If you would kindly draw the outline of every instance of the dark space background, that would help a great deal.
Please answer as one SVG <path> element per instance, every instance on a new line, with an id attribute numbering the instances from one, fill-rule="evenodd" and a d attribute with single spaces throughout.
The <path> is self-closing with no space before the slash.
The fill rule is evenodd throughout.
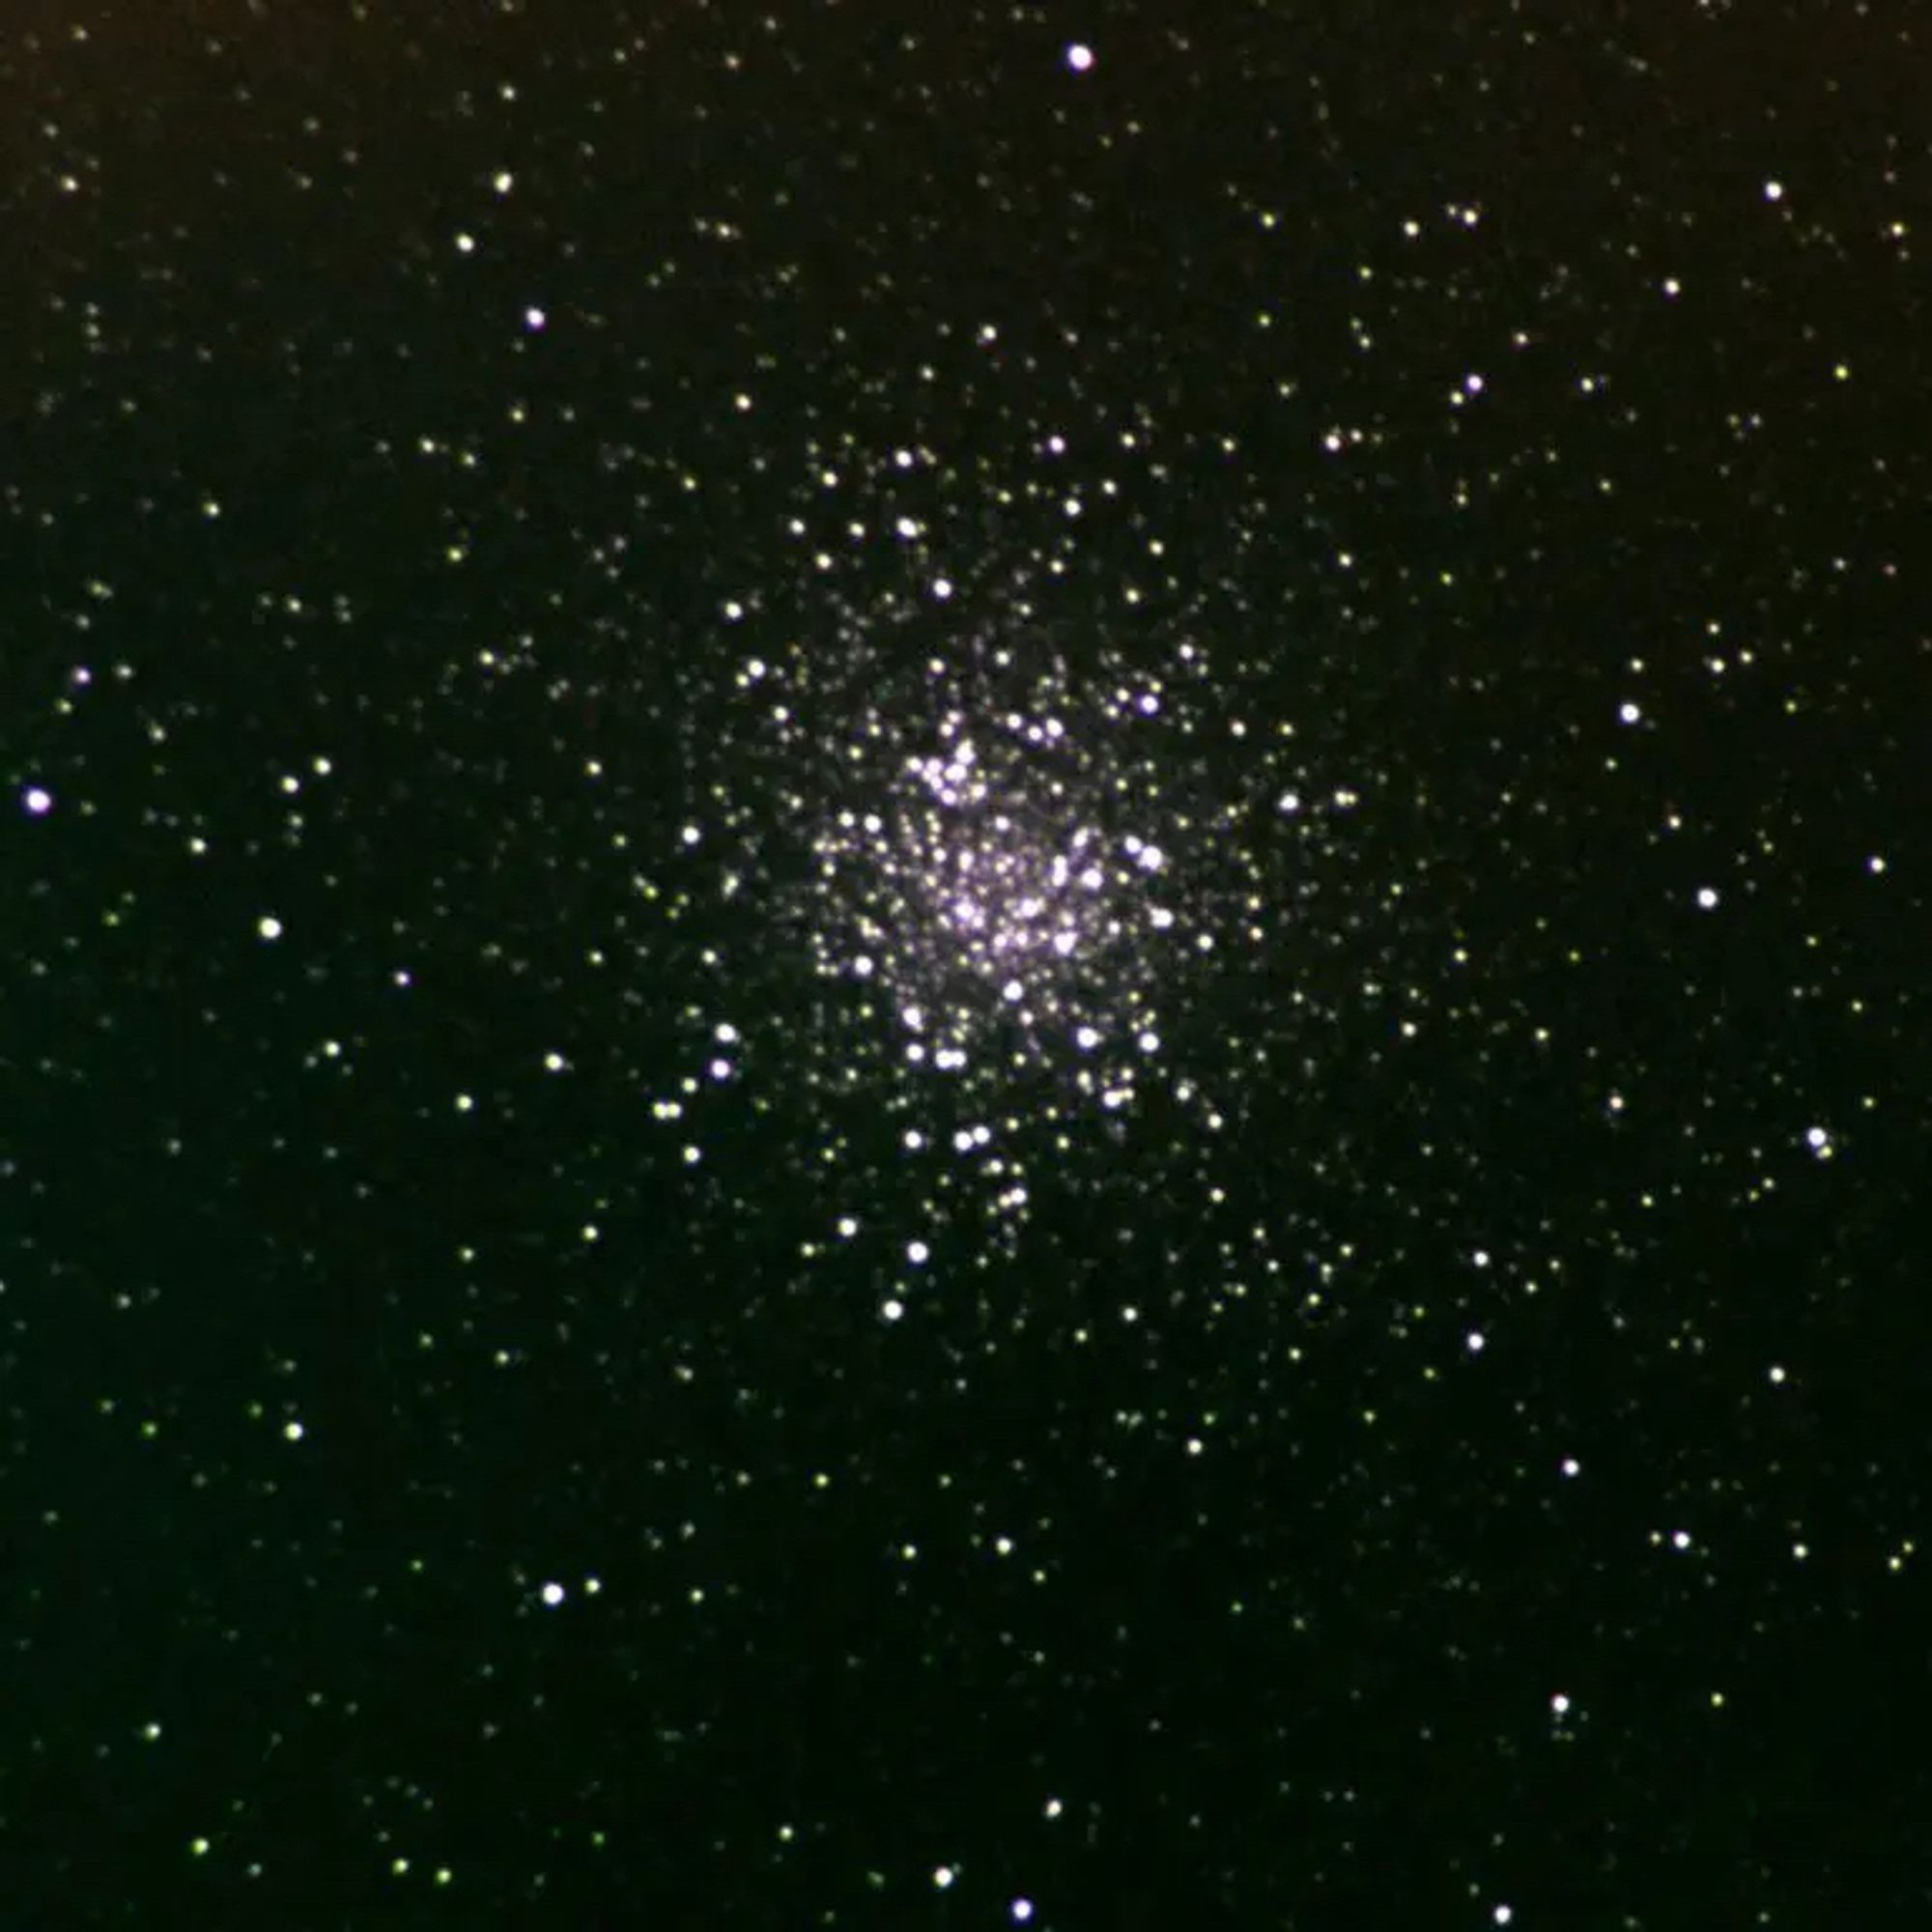
<path id="1" fill-rule="evenodd" d="M 0 47 L 0 1914 L 8 1926 L 1811 1927 L 1931 1923 L 1926 1162 L 1932 47 L 1906 7 L 1558 6 L 447 4 L 77 4 L 10 9 Z"/>

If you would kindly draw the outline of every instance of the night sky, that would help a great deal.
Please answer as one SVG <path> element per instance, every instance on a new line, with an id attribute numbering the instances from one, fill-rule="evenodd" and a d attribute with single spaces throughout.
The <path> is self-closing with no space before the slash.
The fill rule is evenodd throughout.
<path id="1" fill-rule="evenodd" d="M 1927 1160 L 1932 942 L 1932 44 L 1904 7 L 836 4 L 35 4 L 0 26 L 0 1918 L 11 1927 L 1471 1928 L 1911 1927 L 1931 1923 L 1932 1320 Z"/>

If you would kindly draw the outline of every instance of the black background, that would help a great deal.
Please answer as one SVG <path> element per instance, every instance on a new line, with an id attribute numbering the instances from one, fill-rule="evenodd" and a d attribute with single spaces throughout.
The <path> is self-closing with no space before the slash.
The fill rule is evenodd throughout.
<path id="1" fill-rule="evenodd" d="M 0 35 L 0 1910 L 11 1923 L 1651 1927 L 1924 1923 L 1928 1324 L 1923 1314 L 1927 754 L 1926 53 L 1905 9 L 1553 7 L 283 6 L 13 9 Z M 1173 885 L 1214 959 L 1143 966 L 1173 1074 L 1112 1114 L 1055 1058 L 940 1083 L 896 1059 L 886 1009 L 814 963 L 888 888 L 827 883 L 824 829 L 878 796 L 846 744 L 921 745 L 923 661 L 1044 667 L 1070 702 L 1174 672 L 1181 643 L 1204 653 L 1161 737 L 1094 736 L 1084 781 L 1204 825 Z M 977 1117 L 1027 1173 L 1022 1211 L 947 1145 Z M 738 680 L 756 656 L 794 715 L 761 724 Z M 733 1079 L 707 1080 L 720 1021 L 742 1035 Z"/>

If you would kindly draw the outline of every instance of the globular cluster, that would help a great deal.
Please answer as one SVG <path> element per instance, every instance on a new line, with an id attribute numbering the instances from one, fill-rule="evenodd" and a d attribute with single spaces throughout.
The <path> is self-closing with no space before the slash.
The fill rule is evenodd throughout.
<path id="1" fill-rule="evenodd" d="M 1155 749 L 1131 742 L 1157 729 L 1161 699 L 1153 689 L 1128 693 L 1113 717 L 1084 705 L 1049 671 L 1011 708 L 968 703 L 943 659 L 925 666 L 935 699 L 933 721 L 906 731 L 873 719 L 882 745 L 875 804 L 840 806 L 814 835 L 819 920 L 810 934 L 815 970 L 829 980 L 878 983 L 910 1067 L 960 1073 L 982 1058 L 1065 1069 L 1075 1088 L 1117 1109 L 1130 1098 L 1137 1069 L 1159 1054 L 1162 995 L 1185 979 L 1189 952 L 1209 952 L 1217 941 L 1189 903 L 1186 877 L 1163 841 L 1194 832 L 1161 813 Z"/>
<path id="2" fill-rule="evenodd" d="M 1311 770 L 1293 720 L 1238 697 L 1210 628 L 1175 620 L 1127 621 L 1107 637 L 1009 581 L 954 596 L 943 581 L 925 592 L 846 600 L 819 631 L 749 622 L 728 700 L 693 730 L 694 787 L 717 809 L 702 828 L 703 850 L 743 911 L 774 1018 L 743 1006 L 701 1014 L 746 1039 L 750 1071 L 783 1093 L 809 1168 L 832 1192 L 826 1225 L 848 1234 L 891 1200 L 917 1204 L 895 1252 L 926 1252 L 931 1224 L 967 1221 L 966 1250 L 982 1258 L 1015 1250 L 1043 1182 L 1091 1150 L 1131 1150 L 1200 1178 L 1296 1009 L 1295 958 L 1312 959 L 1307 913 L 1348 843 L 1353 798 Z M 1267 1026 L 1244 1029 L 1240 1015 L 1263 1008 Z"/>

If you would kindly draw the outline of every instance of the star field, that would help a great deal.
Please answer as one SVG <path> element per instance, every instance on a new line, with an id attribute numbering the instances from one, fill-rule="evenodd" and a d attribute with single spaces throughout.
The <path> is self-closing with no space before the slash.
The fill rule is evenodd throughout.
<path id="1" fill-rule="evenodd" d="M 1932 185 L 1909 26 L 1871 12 L 1358 13 L 801 7 L 276 11 L 209 0 L 171 22 L 82 8 L 0 28 L 15 335 L 0 397 L 0 1917 L 23 1924 L 1408 1928 L 1920 1925 L 1932 1894 L 1913 1697 L 1923 1672 L 1925 933 L 1922 228 Z"/>

